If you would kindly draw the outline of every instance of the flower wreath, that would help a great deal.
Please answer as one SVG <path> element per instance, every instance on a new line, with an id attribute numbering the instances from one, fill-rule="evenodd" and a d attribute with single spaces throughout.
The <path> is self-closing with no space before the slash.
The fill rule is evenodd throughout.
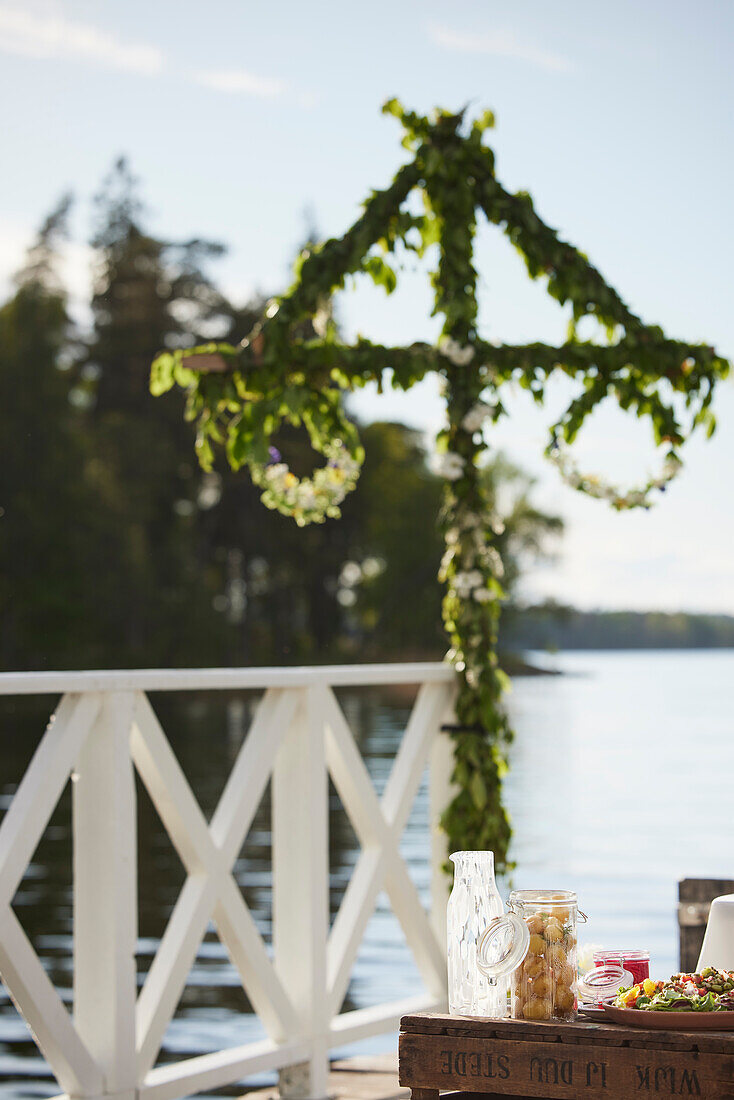
<path id="1" fill-rule="evenodd" d="M 326 457 L 327 465 L 316 469 L 311 477 L 299 478 L 292 473 L 275 447 L 269 447 L 270 461 L 265 464 L 250 461 L 249 466 L 253 482 L 264 490 L 260 498 L 267 507 L 293 517 L 299 526 L 324 522 L 326 518 L 338 518 L 341 514 L 339 506 L 349 492 L 355 489 L 362 463 L 362 449 L 356 446 L 354 454 L 340 438 L 322 439 L 314 431 L 309 431 L 312 448 Z"/>
<path id="2" fill-rule="evenodd" d="M 612 484 L 604 481 L 598 475 L 581 473 L 572 458 L 569 448 L 554 436 L 545 453 L 549 460 L 557 467 L 564 482 L 575 489 L 597 499 L 607 500 L 616 510 L 620 511 L 640 507 L 647 509 L 651 508 L 650 494 L 655 491 L 665 492 L 668 484 L 679 474 L 683 463 L 673 449 L 669 450 L 664 459 L 660 475 L 651 478 L 641 487 L 624 491 Z"/>

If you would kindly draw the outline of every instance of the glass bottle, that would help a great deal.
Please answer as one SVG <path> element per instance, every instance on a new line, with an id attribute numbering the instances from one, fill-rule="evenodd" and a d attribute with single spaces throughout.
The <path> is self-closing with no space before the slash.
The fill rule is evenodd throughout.
<path id="1" fill-rule="evenodd" d="M 479 943 L 487 928 L 505 911 L 495 882 L 493 853 L 489 851 L 463 851 L 452 854 L 450 858 L 454 865 L 454 883 L 447 909 L 448 987 L 450 1014 L 457 1015 L 504 1017 L 507 1013 L 507 977 L 492 977 L 485 968 L 480 968 L 478 955 Z"/>

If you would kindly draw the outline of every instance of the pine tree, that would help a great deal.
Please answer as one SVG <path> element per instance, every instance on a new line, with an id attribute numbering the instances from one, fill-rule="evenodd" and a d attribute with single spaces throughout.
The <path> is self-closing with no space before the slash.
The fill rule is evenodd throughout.
<path id="1" fill-rule="evenodd" d="M 149 357 L 162 347 L 180 346 L 192 338 L 201 340 L 205 326 L 214 324 L 227 306 L 202 270 L 203 263 L 222 252 L 222 247 L 195 239 L 181 244 L 162 241 L 145 232 L 135 182 L 124 159 L 117 163 L 97 200 L 99 224 L 92 243 L 97 258 L 92 303 L 93 327 L 83 370 L 90 393 L 89 429 L 105 480 L 108 503 L 112 510 L 114 535 L 107 548 L 104 567 L 115 575 L 115 595 L 100 608 L 110 654 L 118 664 L 218 663 L 225 633 L 211 603 L 222 582 L 201 540 L 198 518 L 202 474 L 191 457 L 192 431 L 183 419 L 181 403 L 165 411 L 157 409 L 148 392 Z"/>
<path id="2" fill-rule="evenodd" d="M 68 667 L 88 662 L 95 653 L 93 611 L 87 579 L 96 562 L 95 540 L 88 536 L 100 513 L 101 500 L 86 475 L 88 452 L 81 432 L 80 413 L 69 400 L 73 390 L 71 363 L 75 341 L 57 269 L 57 247 L 65 235 L 70 199 L 65 197 L 44 223 L 16 280 L 15 294 L 0 308 L 0 605 L 0 659 L 4 669 Z"/>

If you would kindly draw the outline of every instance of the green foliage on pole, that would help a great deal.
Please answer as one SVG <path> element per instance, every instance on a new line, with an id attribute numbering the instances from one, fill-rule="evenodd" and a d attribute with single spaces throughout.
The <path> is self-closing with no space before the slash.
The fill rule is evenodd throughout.
<path id="1" fill-rule="evenodd" d="M 502 799 L 502 780 L 511 733 L 501 701 L 507 682 L 496 661 L 497 628 L 503 593 L 503 565 L 496 547 L 497 525 L 482 484 L 481 470 L 487 445 L 484 431 L 503 415 L 502 384 L 515 380 L 542 404 L 548 379 L 559 370 L 579 383 L 579 392 L 551 431 L 547 452 L 574 488 L 607 499 L 615 508 L 648 507 L 653 490 L 663 489 L 680 467 L 679 448 L 695 428 L 715 429 L 711 403 L 715 382 L 726 375 L 730 366 L 712 347 L 673 340 L 635 315 L 580 251 L 562 240 L 538 215 L 528 194 L 507 192 L 495 176 L 494 155 L 484 140 L 495 119 L 489 111 L 470 124 L 464 115 L 438 111 L 424 118 L 391 99 L 383 108 L 404 126 L 403 146 L 413 155 L 386 190 L 372 192 L 352 229 L 302 254 L 292 288 L 269 305 L 263 317 L 240 346 L 216 344 L 161 354 L 153 364 L 151 390 L 160 395 L 176 384 L 187 391 L 187 416 L 197 423 L 197 450 L 203 466 L 210 467 L 216 446 L 223 446 L 233 468 L 247 464 L 262 485 L 272 439 L 282 422 L 305 425 L 315 449 L 330 456 L 336 491 L 315 504 L 311 482 L 298 480 L 281 463 L 273 478 L 281 488 L 262 499 L 304 523 L 338 514 L 340 497 L 353 485 L 362 455 L 356 434 L 341 413 L 340 394 L 371 381 L 381 386 L 387 369 L 392 387 L 406 390 L 432 371 L 442 376 L 447 403 L 447 425 L 438 436 L 438 466 L 446 480 L 440 523 L 446 546 L 440 574 L 444 586 L 443 619 L 458 680 L 457 723 L 449 731 L 454 740 L 457 795 L 442 816 L 450 850 L 492 848 L 499 872 L 508 869 L 511 828 Z M 494 346 L 478 336 L 474 240 L 477 210 L 505 233 L 524 258 L 530 277 L 543 279 L 548 293 L 563 305 L 571 303 L 573 319 L 564 345 Z M 444 318 L 438 347 L 422 343 L 390 349 L 360 338 L 353 346 L 341 342 L 326 305 L 352 274 L 365 273 L 390 294 L 397 284 L 396 257 L 399 247 L 423 255 L 433 245 L 438 260 L 431 275 L 436 313 Z M 606 397 L 650 422 L 655 443 L 667 447 L 662 474 L 627 494 L 575 469 L 564 454 L 589 415 Z M 578 339 L 576 323 L 590 316 L 600 325 L 601 343 Z M 423 198 L 422 214 L 402 208 L 415 191 Z"/>

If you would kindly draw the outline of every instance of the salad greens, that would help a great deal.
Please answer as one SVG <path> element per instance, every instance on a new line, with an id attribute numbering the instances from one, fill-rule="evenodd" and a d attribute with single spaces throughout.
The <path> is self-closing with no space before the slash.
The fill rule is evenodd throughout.
<path id="1" fill-rule="evenodd" d="M 700 973 L 686 974 L 674 974 L 668 982 L 647 980 L 631 987 L 621 988 L 613 1003 L 617 1007 L 654 1011 L 679 1012 L 686 1011 L 703 1012 L 734 1011 L 734 971 L 726 971 L 707 966 Z"/>

